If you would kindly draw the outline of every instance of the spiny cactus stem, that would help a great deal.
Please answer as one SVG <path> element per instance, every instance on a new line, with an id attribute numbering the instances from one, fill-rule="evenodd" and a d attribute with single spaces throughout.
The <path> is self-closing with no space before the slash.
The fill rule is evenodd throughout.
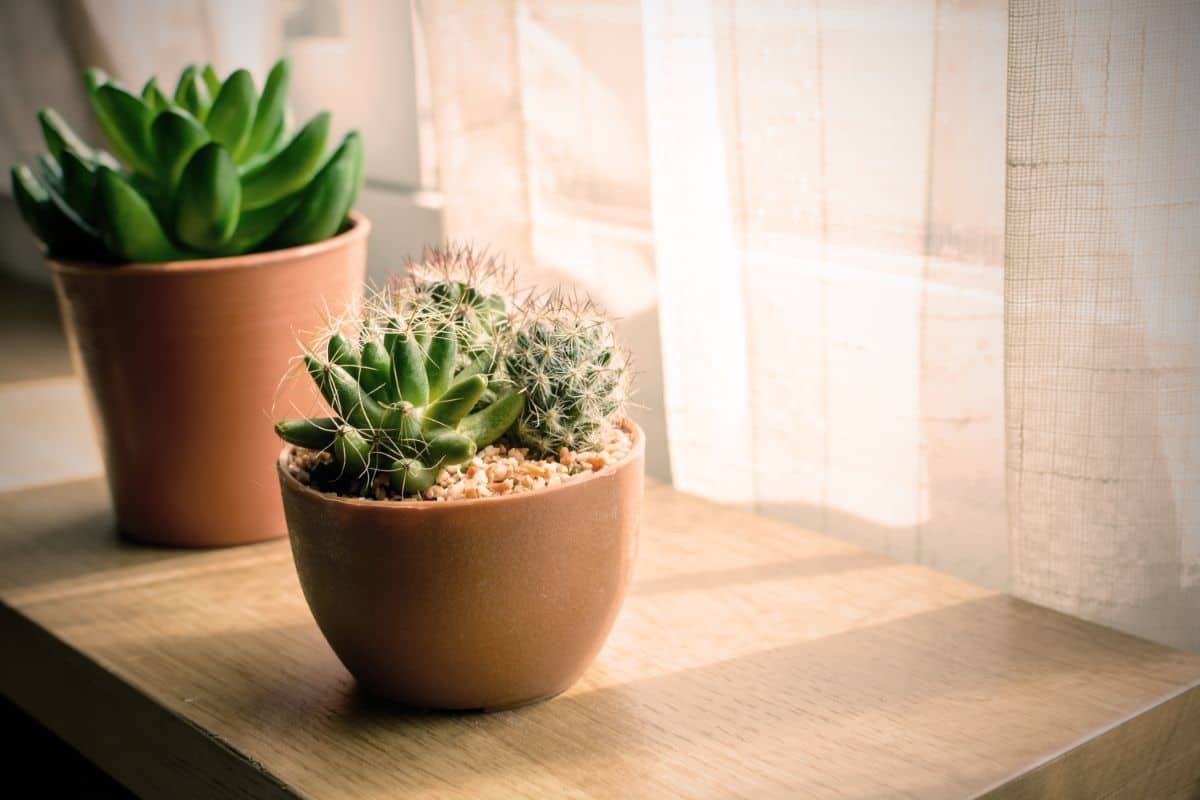
<path id="1" fill-rule="evenodd" d="M 459 423 L 471 410 L 483 395 L 487 388 L 487 381 L 483 376 L 476 374 L 456 381 L 440 398 L 427 408 L 421 429 L 427 433 L 455 428 Z"/>
<path id="2" fill-rule="evenodd" d="M 404 495 L 419 494 L 432 486 L 436 481 L 440 468 L 429 467 L 412 458 L 396 459 L 389 473 L 389 479 L 393 488 Z"/>
<path id="3" fill-rule="evenodd" d="M 402 333 L 395 338 L 391 353 L 391 358 L 394 384 L 400 397 L 404 400 L 415 405 L 424 406 L 429 400 L 429 386 L 425 363 L 425 355 L 415 336 L 408 333 Z"/>

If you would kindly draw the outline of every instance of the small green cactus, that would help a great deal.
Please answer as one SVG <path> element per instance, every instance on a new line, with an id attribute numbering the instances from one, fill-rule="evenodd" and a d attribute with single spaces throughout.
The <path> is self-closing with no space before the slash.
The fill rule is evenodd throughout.
<path id="1" fill-rule="evenodd" d="M 513 273 L 498 259 L 465 246 L 425 250 L 421 261 L 407 264 L 406 276 L 393 285 L 401 313 L 433 319 L 437 323 L 448 324 L 456 331 L 460 366 L 488 374 L 495 371 L 498 339 L 508 322 L 508 304 L 505 298 L 513 295 Z"/>
<path id="2" fill-rule="evenodd" d="M 510 428 L 524 407 L 524 395 L 514 387 L 489 384 L 489 375 L 476 360 L 460 361 L 459 353 L 463 298 L 457 302 L 412 307 L 412 296 L 387 289 L 367 303 L 358 343 L 337 332 L 328 335 L 322 352 L 311 352 L 305 355 L 306 368 L 336 416 L 325 418 L 280 421 L 274 428 L 283 441 L 309 449 L 327 451 L 332 457 L 319 481 L 367 495 L 378 476 L 385 476 L 394 490 L 403 495 L 416 495 L 430 487 L 443 467 L 463 463 Z"/>
<path id="3" fill-rule="evenodd" d="M 625 412 L 628 354 L 618 347 L 609 319 L 589 302 L 554 294 L 542 300 L 530 302 L 505 336 L 502 347 L 504 371 L 508 379 L 526 393 L 526 401 L 514 431 L 519 441 L 541 454 L 556 453 L 564 447 L 570 450 L 599 449 L 605 432 L 618 422 Z"/>
<path id="4" fill-rule="evenodd" d="M 39 157 L 37 172 L 22 164 L 11 167 L 12 190 L 26 223 L 51 256 L 105 262 L 145 262 L 225 256 L 290 247 L 328 239 L 343 226 L 363 178 L 363 148 L 358 132 L 350 132 L 331 156 L 324 156 L 331 125 L 329 112 L 320 112 L 291 137 L 286 131 L 285 110 L 289 67 L 282 59 L 271 71 L 260 96 L 248 71 L 239 69 L 221 81 L 210 66 L 185 68 L 171 97 L 162 92 L 152 77 L 136 95 L 97 70 L 87 70 L 84 81 L 100 128 L 117 158 L 82 141 L 52 108 L 38 113 L 48 152 Z"/>

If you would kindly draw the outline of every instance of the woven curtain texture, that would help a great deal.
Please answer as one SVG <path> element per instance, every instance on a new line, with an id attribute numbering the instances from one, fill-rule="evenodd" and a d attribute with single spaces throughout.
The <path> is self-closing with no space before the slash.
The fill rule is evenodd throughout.
<path id="1" fill-rule="evenodd" d="M 1023 598 L 1176 646 L 1200 651 L 1200 4 L 1190 0 L 1147 0 L 1119 2 L 1013 0 L 1010 8 L 1006 302 L 1007 459 L 1013 591 Z"/>
<path id="2" fill-rule="evenodd" d="M 432 104 L 448 235 L 502 248 L 539 283 L 569 282 L 592 293 L 622 318 L 642 372 L 637 419 L 648 426 L 651 474 L 669 474 L 678 488 L 752 508 L 999 588 L 1007 586 L 1002 361 L 1006 4 L 998 0 L 889 2 L 788 0 L 508 0 L 483 4 L 434 0 L 417 4 L 429 56 Z"/>

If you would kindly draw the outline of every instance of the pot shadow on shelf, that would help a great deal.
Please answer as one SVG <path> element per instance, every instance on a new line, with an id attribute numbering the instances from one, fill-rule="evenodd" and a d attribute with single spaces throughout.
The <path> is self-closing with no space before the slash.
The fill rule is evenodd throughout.
<path id="1" fill-rule="evenodd" d="M 994 737 L 1054 731 L 1023 746 L 1031 755 L 1048 752 L 1155 699 L 1150 680 L 1133 690 L 1136 671 L 1183 672 L 1188 668 L 1158 647 L 1000 595 L 989 595 L 869 626 L 606 686 L 629 651 L 604 653 L 579 685 L 555 699 L 513 710 L 490 713 L 415 710 L 389 704 L 357 688 L 310 622 L 207 635 L 159 637 L 123 647 L 120 660 L 137 670 L 166 668 L 192 684 L 172 686 L 227 743 L 270 767 L 272 747 L 261 749 L 259 742 L 290 741 L 296 756 L 315 765 L 386 753 L 370 762 L 379 784 L 420 792 L 456 785 L 468 796 L 506 777 L 524 781 L 539 773 L 586 792 L 603 788 L 614 770 L 646 787 L 693 781 L 696 755 L 704 756 L 712 779 L 749 794 L 799 788 L 828 766 L 862 782 L 846 786 L 846 797 L 870 797 L 897 790 L 921 795 L 977 791 L 1021 764 L 993 760 Z M 638 643 L 641 670 L 671 663 L 674 644 L 667 638 Z M 1120 697 L 1128 709 L 1088 701 L 1098 695 Z M 920 770 L 908 769 L 914 759 L 935 761 Z M 812 772 L 796 758 L 811 753 Z"/>
<path id="2" fill-rule="evenodd" d="M 187 557 L 192 551 L 138 544 L 120 533 L 114 520 L 104 479 L 99 477 L 0 492 L 0 511 L 4 518 L 0 525 L 0 592 L 34 588 L 43 585 L 61 586 L 75 580 L 88 585 L 106 583 L 117 573 Z"/>

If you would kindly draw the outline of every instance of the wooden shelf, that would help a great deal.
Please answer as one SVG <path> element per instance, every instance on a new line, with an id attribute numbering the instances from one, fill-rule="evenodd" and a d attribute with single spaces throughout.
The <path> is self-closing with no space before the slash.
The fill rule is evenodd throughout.
<path id="1" fill-rule="evenodd" d="M 993 791 L 996 797 L 1193 797 L 1200 793 L 1200 659 L 1011 599 L 920 567 L 893 562 L 838 541 L 650 485 L 636 581 L 611 640 L 582 682 L 558 699 L 533 707 L 491 715 L 422 713 L 384 706 L 362 696 L 320 636 L 304 604 L 285 541 L 217 551 L 187 552 L 138 547 L 115 536 L 102 479 L 75 475 L 63 465 L 94 464 L 94 451 L 60 452 L 42 479 L 24 474 L 17 435 L 43 424 L 61 429 L 69 409 L 79 410 L 78 386 L 67 380 L 39 402 L 44 421 L 3 422 L 6 448 L 0 510 L 0 690 L 136 793 L 150 797 L 478 798 L 483 797 L 963 797 Z M 0 393 L 0 419 L 10 410 Z"/>

